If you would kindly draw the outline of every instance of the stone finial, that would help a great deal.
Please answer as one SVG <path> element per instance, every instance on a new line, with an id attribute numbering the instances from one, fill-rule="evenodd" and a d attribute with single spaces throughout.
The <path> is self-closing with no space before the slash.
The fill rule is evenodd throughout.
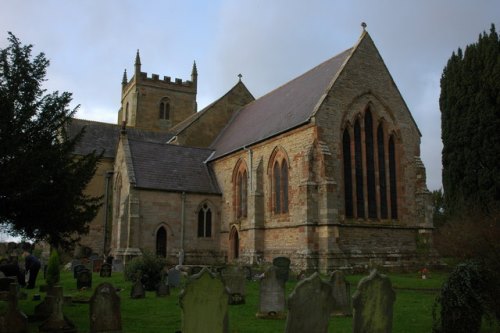
<path id="1" fill-rule="evenodd" d="M 126 85 L 128 81 L 127 76 L 127 72 L 125 68 L 122 79 L 122 85 Z"/>
<path id="2" fill-rule="evenodd" d="M 363 31 L 366 31 L 367 24 L 364 22 L 362 22 L 361 25 L 363 29 Z"/>
<path id="3" fill-rule="evenodd" d="M 138 79 L 140 75 L 141 69 L 141 62 L 140 57 L 139 50 L 137 50 L 135 61 L 135 75 L 136 79 Z"/>
<path id="4" fill-rule="evenodd" d="M 241 82 L 243 74 L 242 76 L 241 72 L 239 75 L 238 73 L 239 82 Z"/>
<path id="5" fill-rule="evenodd" d="M 193 76 L 197 76 L 198 74 L 197 70 L 196 61 L 194 61 L 193 64 L 192 72 L 191 75 Z"/>

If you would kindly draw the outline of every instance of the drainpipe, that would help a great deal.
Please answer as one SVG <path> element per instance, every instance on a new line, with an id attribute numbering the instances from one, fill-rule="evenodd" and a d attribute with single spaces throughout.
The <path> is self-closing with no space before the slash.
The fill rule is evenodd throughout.
<path id="1" fill-rule="evenodd" d="M 181 240 L 179 256 L 179 265 L 183 266 L 184 256 L 184 237 L 185 217 L 185 203 L 186 193 L 182 191 L 181 198 Z"/>
<path id="2" fill-rule="evenodd" d="M 107 171 L 105 174 L 105 203 L 104 207 L 105 211 L 104 222 L 104 233 L 103 252 L 103 256 L 106 255 L 108 239 L 108 230 L 109 208 L 109 187 L 110 179 L 113 175 L 113 171 Z"/>
<path id="3" fill-rule="evenodd" d="M 253 193 L 253 153 L 251 149 L 245 147 L 244 145 L 243 149 L 248 152 L 249 164 L 249 176 L 250 188 L 250 192 Z"/>

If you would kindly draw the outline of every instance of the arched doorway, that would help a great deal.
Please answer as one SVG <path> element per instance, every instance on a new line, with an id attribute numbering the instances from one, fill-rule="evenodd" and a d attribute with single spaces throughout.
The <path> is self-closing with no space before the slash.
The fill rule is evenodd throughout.
<path id="1" fill-rule="evenodd" d="M 239 258 L 239 234 L 236 228 L 236 227 L 233 226 L 231 230 L 230 237 L 230 251 L 229 258 L 231 261 Z"/>
<path id="2" fill-rule="evenodd" d="M 167 251 L 167 234 L 166 230 L 163 226 L 158 229 L 158 230 L 156 234 L 156 254 L 157 256 L 166 257 Z"/>

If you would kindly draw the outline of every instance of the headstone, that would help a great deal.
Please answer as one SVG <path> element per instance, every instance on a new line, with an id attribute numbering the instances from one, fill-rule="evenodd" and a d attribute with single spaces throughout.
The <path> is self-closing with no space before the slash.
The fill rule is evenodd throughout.
<path id="1" fill-rule="evenodd" d="M 85 265 L 84 265 L 80 263 L 80 264 L 75 265 L 73 268 L 73 277 L 76 279 L 79 272 L 82 270 L 86 269 Z"/>
<path id="2" fill-rule="evenodd" d="M 228 293 L 221 280 L 213 274 L 209 272 L 208 268 L 204 268 L 200 273 L 190 277 L 184 289 L 179 296 L 179 300 L 182 312 L 182 333 L 217 332 L 224 333 L 228 332 Z"/>
<path id="3" fill-rule="evenodd" d="M 345 277 L 342 271 L 337 270 L 333 271 L 330 277 L 330 283 L 332 287 L 333 305 L 333 309 L 332 314 L 335 316 L 351 316 L 352 314 L 351 298 L 350 293 L 350 283 L 346 281 Z"/>
<path id="4" fill-rule="evenodd" d="M 52 286 L 53 296 L 49 295 L 45 296 L 48 298 L 52 297 L 53 307 L 52 313 L 47 320 L 42 323 L 39 327 L 39 332 L 43 332 L 52 333 L 56 332 L 59 333 L 77 333 L 75 326 L 63 313 L 62 309 L 63 301 L 63 291 L 61 286 Z"/>
<path id="5" fill-rule="evenodd" d="M 261 318 L 280 319 L 284 318 L 285 304 L 285 282 L 277 277 L 277 268 L 274 266 L 270 266 L 266 271 L 263 277 L 260 281 L 259 302 L 259 307 L 257 317 Z"/>
<path id="6" fill-rule="evenodd" d="M 35 306 L 34 312 L 33 319 L 37 321 L 41 321 L 46 319 L 52 314 L 54 305 L 54 301 L 57 296 L 58 295 L 54 292 L 54 288 L 52 287 L 47 290 L 47 294 L 43 301 Z"/>
<path id="7" fill-rule="evenodd" d="M 0 278 L 4 278 L 5 276 L 5 275 L 1 270 L 0 272 Z"/>
<path id="8" fill-rule="evenodd" d="M 288 298 L 288 313 L 286 323 L 285 333 L 304 332 L 327 333 L 330 316 L 333 306 L 332 286 L 327 282 L 322 280 L 317 272 L 313 275 L 299 282 Z"/>
<path id="9" fill-rule="evenodd" d="M 81 265 L 81 260 L 77 259 L 73 259 L 71 262 L 71 270 L 74 274 L 75 270 L 75 267 L 79 265 Z M 76 277 L 75 275 L 74 277 Z"/>
<path id="10" fill-rule="evenodd" d="M 168 283 L 169 287 L 175 288 L 179 286 L 180 284 L 181 276 L 181 272 L 175 268 L 172 268 L 168 270 Z"/>
<path id="11" fill-rule="evenodd" d="M 158 285 L 156 290 L 156 294 L 158 297 L 162 297 L 170 295 L 170 289 L 168 285 L 167 276 L 167 274 L 163 272 L 160 283 Z"/>
<path id="12" fill-rule="evenodd" d="M 138 278 L 132 287 L 130 296 L 134 299 L 143 298 L 145 298 L 145 291 L 144 287 L 140 278 Z"/>
<path id="13" fill-rule="evenodd" d="M 103 263 L 100 270 L 100 277 L 111 277 L 112 269 L 112 265 L 107 263 Z"/>
<path id="14" fill-rule="evenodd" d="M 91 288 L 92 286 L 92 272 L 88 269 L 86 268 L 79 271 L 76 278 L 77 280 L 77 289 L 87 288 Z"/>
<path id="15" fill-rule="evenodd" d="M 90 333 L 102 333 L 121 332 L 122 330 L 121 320 L 120 299 L 116 292 L 114 287 L 109 283 L 101 283 L 95 290 L 90 300 L 90 308 L 89 312 L 90 320 Z"/>
<path id="16" fill-rule="evenodd" d="M 9 287 L 7 311 L 6 310 L 5 317 L 0 322 L 0 332 L 19 333 L 23 333 L 27 332 L 27 316 L 19 309 L 18 304 L 18 288 L 17 283 L 12 283 Z"/>
<path id="17" fill-rule="evenodd" d="M 245 289 L 246 283 L 246 271 L 242 267 L 238 266 L 229 266 L 221 272 L 222 281 L 224 282 L 225 286 L 228 290 L 230 296 L 229 299 L 229 304 L 232 305 L 245 304 L 245 297 L 246 293 Z"/>
<path id="18" fill-rule="evenodd" d="M 100 259 L 93 259 L 91 260 L 92 264 L 92 271 L 95 272 L 100 272 L 102 264 L 103 264 L 103 260 L 99 258 Z"/>
<path id="19" fill-rule="evenodd" d="M 123 272 L 124 268 L 124 266 L 122 260 L 118 259 L 114 259 L 112 263 L 112 271 L 117 272 Z"/>
<path id="20" fill-rule="evenodd" d="M 0 291 L 7 292 L 11 291 L 10 290 L 10 285 L 17 282 L 16 278 L 12 277 L 4 277 L 0 278 Z"/>
<path id="21" fill-rule="evenodd" d="M 395 300 L 395 294 L 390 280 L 387 276 L 380 274 L 374 269 L 370 274 L 359 282 L 357 290 L 353 296 L 353 333 L 371 332 L 376 333 L 386 333 L 392 331 L 393 309 L 393 304 Z"/>
<path id="22" fill-rule="evenodd" d="M 249 266 L 243 266 L 244 272 L 245 270 L 245 275 L 247 280 L 251 281 L 253 277 L 253 273 L 251 267 Z"/>
<path id="23" fill-rule="evenodd" d="M 277 277 L 285 282 L 288 281 L 289 275 L 290 263 L 290 259 L 286 257 L 277 257 L 273 259 L 273 266 L 277 267 Z"/>

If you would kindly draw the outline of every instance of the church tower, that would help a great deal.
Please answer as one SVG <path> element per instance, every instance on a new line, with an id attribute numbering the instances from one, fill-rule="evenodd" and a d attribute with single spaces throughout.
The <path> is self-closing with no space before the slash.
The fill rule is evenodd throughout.
<path id="1" fill-rule="evenodd" d="M 156 131 L 167 131 L 172 127 L 193 114 L 197 112 L 197 105 L 196 101 L 197 89 L 197 72 L 196 63 L 193 64 L 191 76 L 191 80 L 184 81 L 178 78 L 172 80 L 170 76 L 165 76 L 161 80 L 158 74 L 153 74 L 148 78 L 147 73 L 141 72 L 141 61 L 138 49 L 136 56 L 133 76 L 128 82 L 126 69 L 123 75 L 122 84 L 121 107 L 118 114 L 118 124 L 145 130 Z"/>

